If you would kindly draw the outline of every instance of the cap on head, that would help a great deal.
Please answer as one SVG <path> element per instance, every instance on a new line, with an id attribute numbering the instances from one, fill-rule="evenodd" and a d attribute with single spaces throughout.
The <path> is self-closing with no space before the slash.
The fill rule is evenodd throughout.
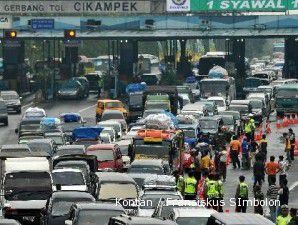
<path id="1" fill-rule="evenodd" d="M 281 207 L 282 211 L 284 209 L 288 209 L 288 206 L 286 205 L 282 205 Z"/>

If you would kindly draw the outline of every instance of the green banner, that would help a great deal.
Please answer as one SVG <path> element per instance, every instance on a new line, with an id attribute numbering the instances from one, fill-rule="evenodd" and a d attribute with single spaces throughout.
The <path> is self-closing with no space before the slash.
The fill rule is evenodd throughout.
<path id="1" fill-rule="evenodd" d="M 200 11 L 224 11 L 226 12 L 231 11 L 235 11 L 258 12 L 282 12 L 290 10 L 298 10 L 298 0 L 191 0 L 191 11 L 197 12 Z"/>

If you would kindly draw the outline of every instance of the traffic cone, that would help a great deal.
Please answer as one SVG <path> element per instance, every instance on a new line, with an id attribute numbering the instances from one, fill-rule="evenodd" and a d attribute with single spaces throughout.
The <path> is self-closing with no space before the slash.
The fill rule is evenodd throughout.
<path id="1" fill-rule="evenodd" d="M 287 127 L 289 125 L 289 121 L 287 117 L 284 117 L 283 120 L 282 125 L 283 127 Z"/>
<path id="2" fill-rule="evenodd" d="M 256 141 L 260 141 L 262 136 L 262 131 L 259 129 L 258 129 L 255 134 L 255 139 Z"/>
<path id="3" fill-rule="evenodd" d="M 266 134 L 270 134 L 272 132 L 270 126 L 270 122 L 266 122 Z"/>
<path id="4" fill-rule="evenodd" d="M 282 125 L 280 117 L 277 117 L 276 127 L 277 129 L 281 129 L 282 127 Z"/>

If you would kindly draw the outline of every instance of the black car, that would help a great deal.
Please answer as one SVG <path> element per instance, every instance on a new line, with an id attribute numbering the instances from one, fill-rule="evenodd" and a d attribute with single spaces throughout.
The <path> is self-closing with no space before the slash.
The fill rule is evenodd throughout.
<path id="1" fill-rule="evenodd" d="M 65 221 L 69 219 L 70 215 L 70 210 L 72 205 L 79 202 L 95 202 L 95 198 L 90 194 L 85 192 L 71 191 L 57 191 L 59 192 L 54 192 L 51 197 L 47 202 L 46 207 L 43 213 L 42 221 L 44 225 L 65 225 Z"/>
<path id="2" fill-rule="evenodd" d="M 5 102 L 7 106 L 7 110 L 10 112 L 11 111 L 15 112 L 19 114 L 21 114 L 21 99 L 16 91 L 1 91 L 1 97 Z"/>
<path id="3" fill-rule="evenodd" d="M 110 218 L 116 216 L 120 216 L 121 214 L 125 214 L 125 211 L 123 207 L 114 203 L 102 202 L 98 202 L 96 203 L 80 203 L 74 204 L 71 208 L 70 212 L 70 216 L 71 224 L 74 225 L 96 224 L 100 221 L 100 224 L 104 225 L 108 225 Z"/>
<path id="4" fill-rule="evenodd" d="M 89 92 L 99 93 L 98 92 L 98 90 L 103 87 L 100 87 L 99 82 L 102 78 L 96 73 L 90 73 L 85 76 L 89 82 Z"/>
<path id="5" fill-rule="evenodd" d="M 71 78 L 72 81 L 76 81 L 80 82 L 83 88 L 84 96 L 84 97 L 88 97 L 89 95 L 89 90 L 90 88 L 88 79 L 85 77 L 75 77 Z"/>
<path id="6" fill-rule="evenodd" d="M 57 93 L 57 97 L 60 99 L 80 99 L 84 98 L 85 94 L 84 88 L 82 84 L 78 81 L 77 80 L 73 81 L 74 80 L 68 80 L 60 87 Z"/>

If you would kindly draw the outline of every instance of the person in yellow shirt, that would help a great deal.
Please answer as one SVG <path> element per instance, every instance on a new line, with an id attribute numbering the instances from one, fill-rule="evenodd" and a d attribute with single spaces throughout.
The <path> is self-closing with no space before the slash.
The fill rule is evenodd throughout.
<path id="1" fill-rule="evenodd" d="M 208 153 L 206 152 L 202 155 L 200 163 L 201 169 L 201 171 L 205 173 L 209 173 L 212 168 L 212 161 Z"/>
<path id="2" fill-rule="evenodd" d="M 277 217 L 276 221 L 276 225 L 288 225 L 289 221 L 290 223 L 291 217 L 289 214 L 289 209 L 287 205 L 282 205 L 281 208 L 281 214 Z"/>

